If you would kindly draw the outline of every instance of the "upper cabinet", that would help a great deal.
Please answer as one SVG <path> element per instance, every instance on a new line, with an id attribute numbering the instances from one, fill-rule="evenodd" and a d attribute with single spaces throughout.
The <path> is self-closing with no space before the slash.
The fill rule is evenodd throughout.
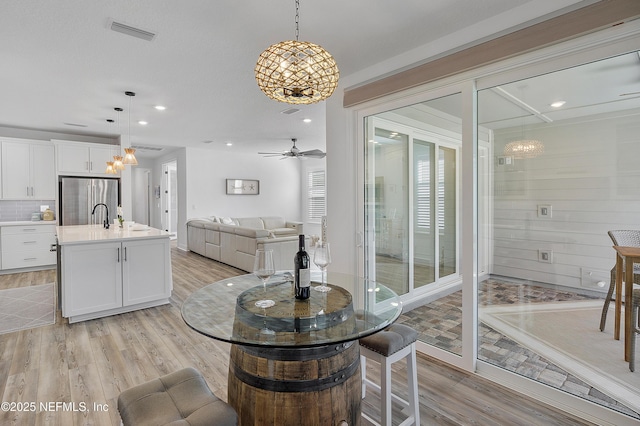
<path id="1" fill-rule="evenodd" d="M 3 139 L 2 143 L 1 171 L 2 179 L 2 198 L 20 200 L 28 199 L 49 200 L 55 199 L 56 180 L 54 156 L 54 147 L 51 143 L 36 141 Z"/>
<path id="2" fill-rule="evenodd" d="M 114 147 L 109 145 L 79 142 L 54 141 L 56 147 L 57 169 L 59 174 L 80 174 L 85 175 L 90 174 L 105 175 L 106 165 L 106 161 L 113 161 Z"/>

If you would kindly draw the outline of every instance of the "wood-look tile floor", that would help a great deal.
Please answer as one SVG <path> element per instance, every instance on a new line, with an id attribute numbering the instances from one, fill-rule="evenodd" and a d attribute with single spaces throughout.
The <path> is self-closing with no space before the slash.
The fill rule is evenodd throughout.
<path id="1" fill-rule="evenodd" d="M 0 335 L 0 389 L 3 403 L 10 403 L 15 410 L 0 410 L 0 425 L 118 425 L 120 421 L 116 407 L 117 396 L 123 390 L 159 376 L 187 366 L 193 366 L 201 371 L 215 394 L 226 401 L 226 391 L 229 345 L 200 335 L 187 327 L 180 317 L 180 306 L 188 295 L 202 286 L 243 272 L 192 253 L 186 253 L 173 248 L 172 253 L 174 288 L 171 304 L 121 315 L 73 324 L 58 316 L 57 324 Z M 418 354 L 418 376 L 422 425 L 505 425 L 522 424 L 569 425 L 590 424 L 474 375 L 457 370 L 437 361 Z M 55 279 L 54 271 L 0 276 L 0 287 L 39 284 Z M 362 408 L 376 417 L 378 409 L 375 392 L 368 392 Z M 393 382 L 403 389 L 405 367 L 398 365 L 394 367 Z M 375 375 L 376 363 L 370 362 L 367 369 Z"/>

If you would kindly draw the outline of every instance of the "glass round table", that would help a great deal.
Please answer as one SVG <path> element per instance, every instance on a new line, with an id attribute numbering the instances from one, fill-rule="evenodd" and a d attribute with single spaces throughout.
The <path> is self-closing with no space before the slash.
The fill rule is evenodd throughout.
<path id="1" fill-rule="evenodd" d="M 228 383 L 228 402 L 236 409 L 242 424 L 274 424 L 285 425 L 330 424 L 360 425 L 361 377 L 358 339 L 380 331 L 395 321 L 402 311 L 402 305 L 397 295 L 390 289 L 373 281 L 342 274 L 331 274 L 327 281 L 332 290 L 327 292 L 312 291 L 309 299 L 302 301 L 295 299 L 291 272 L 274 274 L 264 288 L 261 280 L 252 275 L 244 275 L 219 281 L 197 290 L 186 299 L 182 307 L 182 318 L 191 328 L 209 337 L 231 343 Z M 256 306 L 256 301 L 271 299 L 276 303 L 267 309 Z"/>

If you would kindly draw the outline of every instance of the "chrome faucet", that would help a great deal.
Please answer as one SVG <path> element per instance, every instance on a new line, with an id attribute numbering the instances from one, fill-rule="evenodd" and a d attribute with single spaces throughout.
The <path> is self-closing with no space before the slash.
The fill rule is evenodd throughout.
<path id="1" fill-rule="evenodd" d="M 92 213 L 92 217 L 95 213 L 95 211 L 98 206 L 104 206 L 106 211 L 106 219 L 103 223 L 103 225 L 105 229 L 109 229 L 110 225 L 109 220 L 109 214 L 107 205 L 103 203 L 99 203 L 94 206 L 91 215 Z"/>

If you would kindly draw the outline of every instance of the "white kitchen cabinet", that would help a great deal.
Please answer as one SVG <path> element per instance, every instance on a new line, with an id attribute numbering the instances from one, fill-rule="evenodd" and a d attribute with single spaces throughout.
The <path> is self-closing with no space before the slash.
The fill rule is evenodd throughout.
<path id="1" fill-rule="evenodd" d="M 56 178 L 55 174 L 54 147 L 51 143 L 23 140 L 2 140 L 2 198 L 20 200 L 28 199 L 49 200 L 55 199 Z"/>
<path id="2" fill-rule="evenodd" d="M 170 242 L 167 238 L 163 240 L 150 240 L 130 241 L 122 243 L 123 255 L 122 269 L 123 285 L 123 306 L 128 306 L 168 297 L 171 295 L 170 280 L 166 277 L 171 273 L 169 267 L 171 263 L 170 254 Z"/>
<path id="3" fill-rule="evenodd" d="M 121 242 L 108 242 L 97 244 L 68 246 L 62 248 L 62 278 L 64 283 L 62 311 L 64 317 L 72 317 L 122 307 L 122 269 L 120 260 Z"/>
<path id="4" fill-rule="evenodd" d="M 61 253 L 61 261 L 62 313 L 71 323 L 79 321 L 107 316 L 167 303 L 170 296 L 172 287 L 169 238 L 138 239 L 134 238 L 122 241 L 114 241 L 107 239 L 101 241 L 78 244 L 64 244 L 57 246 Z M 97 231 L 108 235 L 118 235 L 116 231 Z"/>
<path id="5" fill-rule="evenodd" d="M 84 175 L 91 174 L 104 175 L 106 170 L 106 161 L 113 161 L 113 155 L 117 154 L 120 148 L 109 145 L 80 142 L 54 141 L 56 149 L 57 167 L 58 174 L 80 174 Z"/>
<path id="6" fill-rule="evenodd" d="M 37 267 L 55 265 L 56 261 L 56 255 L 52 248 L 56 245 L 55 234 L 55 224 L 49 225 L 3 225 L 0 229 L 0 238 L 2 250 L 2 269 L 32 268 Z"/>

